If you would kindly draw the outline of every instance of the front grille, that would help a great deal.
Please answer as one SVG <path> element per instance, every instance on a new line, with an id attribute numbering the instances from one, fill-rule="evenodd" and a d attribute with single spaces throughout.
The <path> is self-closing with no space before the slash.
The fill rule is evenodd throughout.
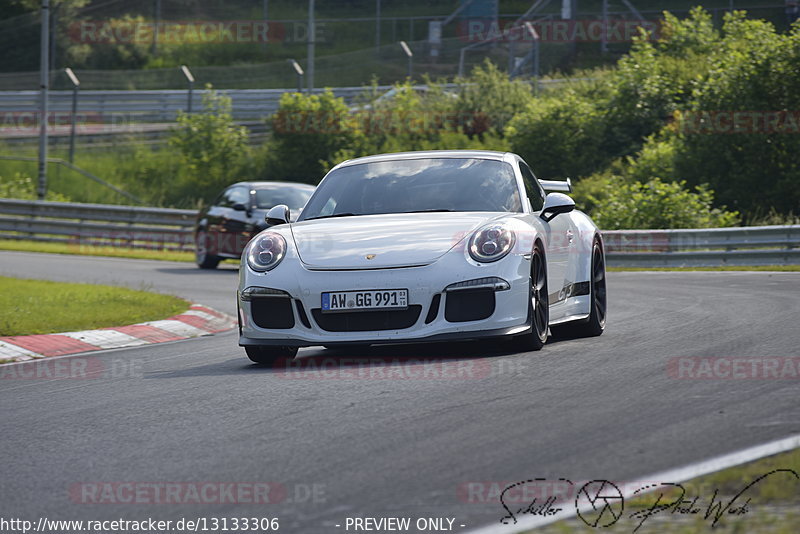
<path id="1" fill-rule="evenodd" d="M 416 323 L 420 315 L 422 306 L 418 305 L 412 305 L 404 310 L 393 310 L 323 313 L 319 308 L 311 310 L 314 321 L 324 330 L 334 332 L 356 332 L 390 330 L 397 330 L 409 328 Z"/>
<path id="2" fill-rule="evenodd" d="M 494 290 L 490 288 L 485 289 L 463 290 L 448 292 L 445 298 L 445 319 L 449 322 L 462 322 L 480 320 L 490 317 L 495 312 L 495 297 Z"/>
<path id="3" fill-rule="evenodd" d="M 260 328 L 275 329 L 289 329 L 294 327 L 295 321 L 290 298 L 278 297 L 264 297 L 260 298 L 254 298 L 251 303 L 251 311 L 254 323 Z"/>
<path id="4" fill-rule="evenodd" d="M 310 329 L 311 327 L 310 323 L 307 316 L 304 308 L 300 300 L 295 300 L 295 303 L 300 321 L 305 327 Z"/>
<path id="5" fill-rule="evenodd" d="M 433 297 L 432 302 L 425 320 L 425 324 L 429 324 L 435 320 L 438 315 L 441 297 L 441 294 L 437 294 Z"/>

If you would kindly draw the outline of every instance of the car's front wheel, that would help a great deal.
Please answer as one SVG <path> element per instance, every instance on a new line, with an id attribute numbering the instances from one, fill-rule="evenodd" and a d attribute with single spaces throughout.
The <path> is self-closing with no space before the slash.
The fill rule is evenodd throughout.
<path id="1" fill-rule="evenodd" d="M 253 362 L 261 364 L 271 364 L 283 359 L 291 359 L 295 357 L 298 351 L 297 347 L 273 346 L 244 346 L 248 358 Z"/>
<path id="2" fill-rule="evenodd" d="M 529 311 L 531 318 L 531 329 L 529 333 L 518 336 L 513 339 L 514 349 L 521 352 L 539 351 L 547 340 L 549 320 L 549 307 L 547 285 L 547 271 L 545 259 L 541 246 L 537 243 L 534 249 L 531 260 L 530 289 Z"/>
<path id="3" fill-rule="evenodd" d="M 196 263 L 200 269 L 215 269 L 218 265 L 220 261 L 220 258 L 209 253 L 208 240 L 208 236 L 206 232 L 202 230 L 197 232 L 195 247 Z"/>

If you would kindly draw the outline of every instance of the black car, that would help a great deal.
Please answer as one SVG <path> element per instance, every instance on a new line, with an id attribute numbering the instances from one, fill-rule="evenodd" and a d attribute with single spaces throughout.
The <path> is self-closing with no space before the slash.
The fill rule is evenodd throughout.
<path id="1" fill-rule="evenodd" d="M 211 205 L 200 211 L 195 228 L 196 262 L 200 268 L 214 269 L 223 258 L 240 258 L 243 250 L 250 239 L 266 227 L 265 214 L 273 206 L 284 204 L 290 208 L 291 220 L 295 220 L 308 199 L 315 190 L 314 186 L 298 183 L 276 182 L 241 182 L 229 186 L 213 201 Z"/>

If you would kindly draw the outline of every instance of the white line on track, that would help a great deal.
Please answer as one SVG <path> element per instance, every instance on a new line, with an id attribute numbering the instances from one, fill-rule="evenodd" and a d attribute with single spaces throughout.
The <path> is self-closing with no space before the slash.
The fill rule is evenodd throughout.
<path id="1" fill-rule="evenodd" d="M 677 483 L 686 481 L 701 476 L 794 449 L 800 447 L 800 433 L 792 436 L 724 455 L 714 458 L 641 478 L 643 480 Z M 555 516 L 544 517 L 524 516 L 514 525 L 505 525 L 499 524 L 483 526 L 467 532 L 467 534 L 512 534 L 522 532 L 574 517 L 577 513 L 574 507 L 570 507 Z M 637 489 L 626 485 L 622 492 L 624 498 L 629 498 Z M 592 505 L 588 504 L 580 507 L 581 512 L 592 510 Z M 498 507 L 498 516 L 503 512 Z M 639 491 L 637 496 L 646 492 Z"/>

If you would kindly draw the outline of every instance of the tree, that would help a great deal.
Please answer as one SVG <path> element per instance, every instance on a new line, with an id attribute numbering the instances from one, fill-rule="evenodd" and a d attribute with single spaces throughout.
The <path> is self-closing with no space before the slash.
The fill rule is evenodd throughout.
<path id="1" fill-rule="evenodd" d="M 203 110 L 197 113 L 189 114 L 180 111 L 177 118 L 178 126 L 172 131 L 169 141 L 170 147 L 177 149 L 182 164 L 178 184 L 178 191 L 183 197 L 208 200 L 235 179 L 249 152 L 246 128 L 236 125 L 231 114 L 231 99 L 214 91 L 209 83 L 202 99 Z"/>
<path id="2" fill-rule="evenodd" d="M 313 184 L 317 184 L 324 174 L 327 162 L 338 152 L 345 149 L 351 149 L 363 141 L 363 136 L 354 117 L 342 99 L 335 96 L 329 89 L 321 94 L 306 95 L 298 93 L 284 93 L 281 98 L 278 111 L 270 119 L 272 130 L 272 139 L 264 146 L 263 163 L 265 178 L 295 181 Z"/>

